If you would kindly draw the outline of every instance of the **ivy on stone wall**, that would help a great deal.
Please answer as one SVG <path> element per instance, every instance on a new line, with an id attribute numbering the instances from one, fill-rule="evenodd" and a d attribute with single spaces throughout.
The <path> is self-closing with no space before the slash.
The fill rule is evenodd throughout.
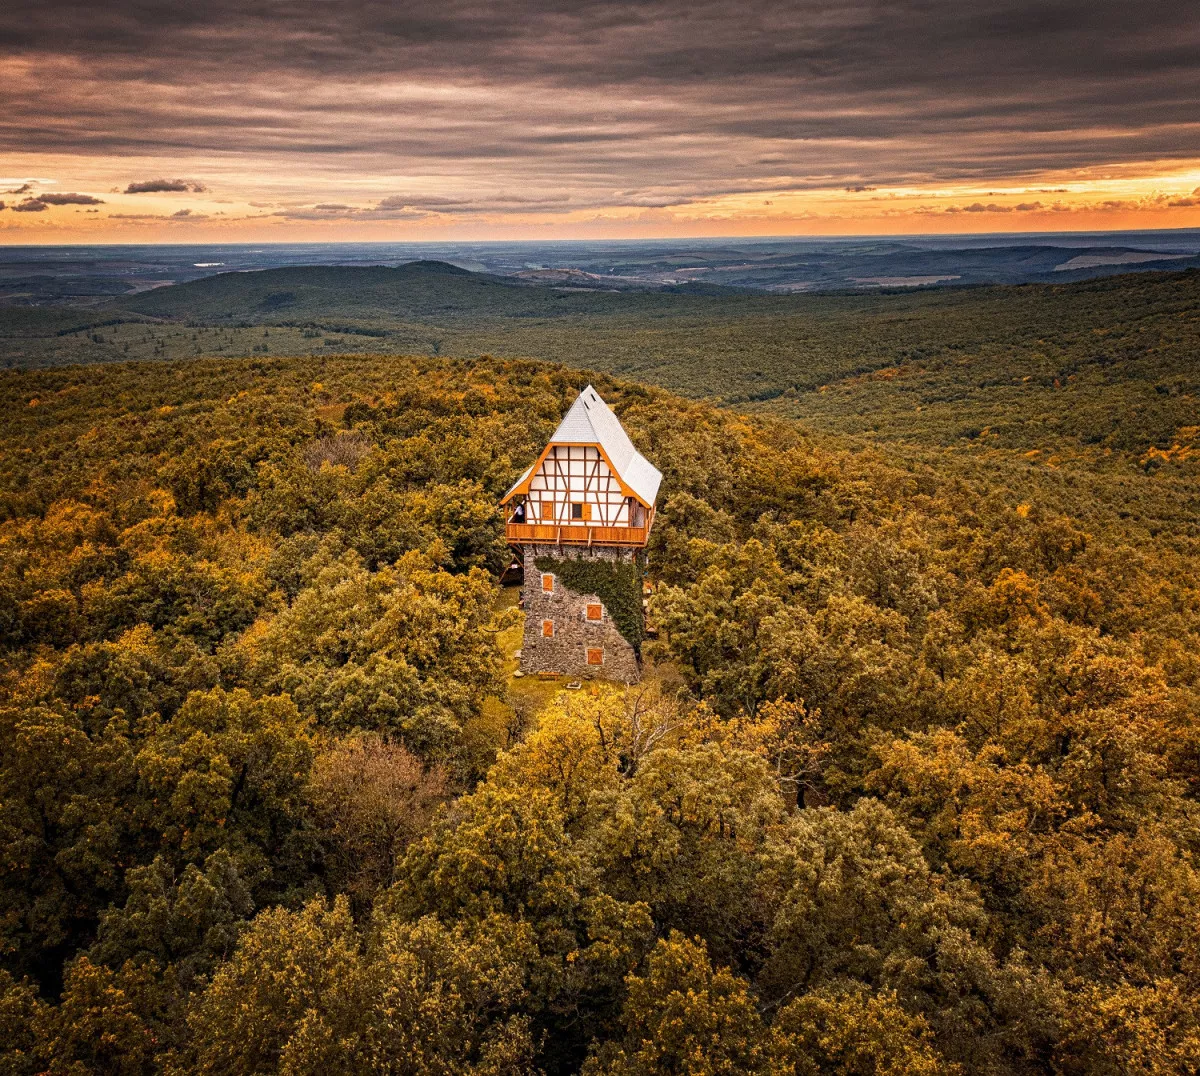
<path id="1" fill-rule="evenodd" d="M 644 622 L 642 606 L 642 571 L 638 562 L 546 557 L 537 557 L 534 562 L 539 571 L 553 574 L 569 589 L 583 595 L 597 595 L 621 634 L 639 654 L 644 635 Z"/>

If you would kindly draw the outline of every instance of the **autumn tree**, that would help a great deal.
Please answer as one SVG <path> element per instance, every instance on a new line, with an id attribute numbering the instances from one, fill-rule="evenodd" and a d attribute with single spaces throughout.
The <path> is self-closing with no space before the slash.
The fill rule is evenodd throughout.
<path id="1" fill-rule="evenodd" d="M 429 768 L 406 749 L 369 734 L 340 741 L 316 756 L 304 795 L 313 807 L 329 887 L 336 893 L 346 893 L 358 913 L 369 908 L 374 896 L 392 883 L 395 866 L 408 844 L 426 828 L 434 808 L 446 792 L 446 777 L 439 768 Z"/>
<path id="2" fill-rule="evenodd" d="M 667 938 L 659 940 L 648 957 L 644 972 L 629 975 L 621 1019 L 621 1036 L 594 1050 L 583 1070 L 585 1076 L 631 1076 L 651 1072 L 672 1076 L 727 1076 L 770 1072 L 767 1034 L 746 981 L 724 968 L 713 968 L 703 943 L 692 941 L 674 931 Z"/>

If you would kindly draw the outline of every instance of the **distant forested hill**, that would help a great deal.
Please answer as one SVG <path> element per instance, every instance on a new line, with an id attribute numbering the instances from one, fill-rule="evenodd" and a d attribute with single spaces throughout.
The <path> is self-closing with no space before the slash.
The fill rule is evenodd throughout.
<path id="1" fill-rule="evenodd" d="M 396 268 L 318 266 L 274 269 L 248 273 L 225 273 L 169 288 L 159 288 L 121 301 L 115 306 L 154 317 L 217 322 L 279 323 L 295 319 L 340 320 L 365 326 L 417 319 L 459 319 L 491 316 L 518 317 L 550 314 L 561 296 L 551 289 L 522 286 L 511 278 L 467 271 L 444 262 L 417 261 Z"/>

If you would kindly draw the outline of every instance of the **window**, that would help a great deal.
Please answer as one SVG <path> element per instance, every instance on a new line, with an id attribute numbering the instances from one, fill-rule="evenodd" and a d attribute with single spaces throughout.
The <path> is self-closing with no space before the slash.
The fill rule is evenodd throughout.
<path id="1" fill-rule="evenodd" d="M 592 504 L 585 502 L 573 502 L 570 506 L 571 513 L 570 518 L 573 520 L 590 521 L 592 514 Z"/>
<path id="2" fill-rule="evenodd" d="M 541 518 L 544 520 L 553 520 L 555 514 L 554 503 L 551 501 L 543 501 L 541 504 Z"/>
<path id="3" fill-rule="evenodd" d="M 602 604 L 597 603 L 589 603 L 586 607 L 586 619 L 590 621 L 598 621 L 602 620 L 603 614 Z"/>
<path id="4" fill-rule="evenodd" d="M 541 579 L 542 583 L 542 591 L 548 593 L 553 592 L 554 586 L 554 575 L 546 573 L 542 575 Z"/>
<path id="5" fill-rule="evenodd" d="M 554 622 L 551 620 L 543 620 L 542 625 L 542 635 L 546 638 L 553 638 L 554 634 Z"/>
<path id="6" fill-rule="evenodd" d="M 603 664 L 603 650 L 599 648 L 589 648 L 587 651 L 587 664 L 591 666 L 598 666 Z"/>

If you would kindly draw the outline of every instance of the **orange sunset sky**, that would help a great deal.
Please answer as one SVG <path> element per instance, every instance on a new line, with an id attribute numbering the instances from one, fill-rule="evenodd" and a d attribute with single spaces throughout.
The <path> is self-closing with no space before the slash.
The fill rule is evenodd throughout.
<path id="1" fill-rule="evenodd" d="M 0 36 L 0 243 L 192 242 L 955 233 L 1200 227 L 1200 20 L 1195 3 L 1061 2 L 743 3 L 484 3 L 456 0 L 437 5 L 344 0 L 189 4 L 118 0 L 105 4 L 17 1 Z"/>

